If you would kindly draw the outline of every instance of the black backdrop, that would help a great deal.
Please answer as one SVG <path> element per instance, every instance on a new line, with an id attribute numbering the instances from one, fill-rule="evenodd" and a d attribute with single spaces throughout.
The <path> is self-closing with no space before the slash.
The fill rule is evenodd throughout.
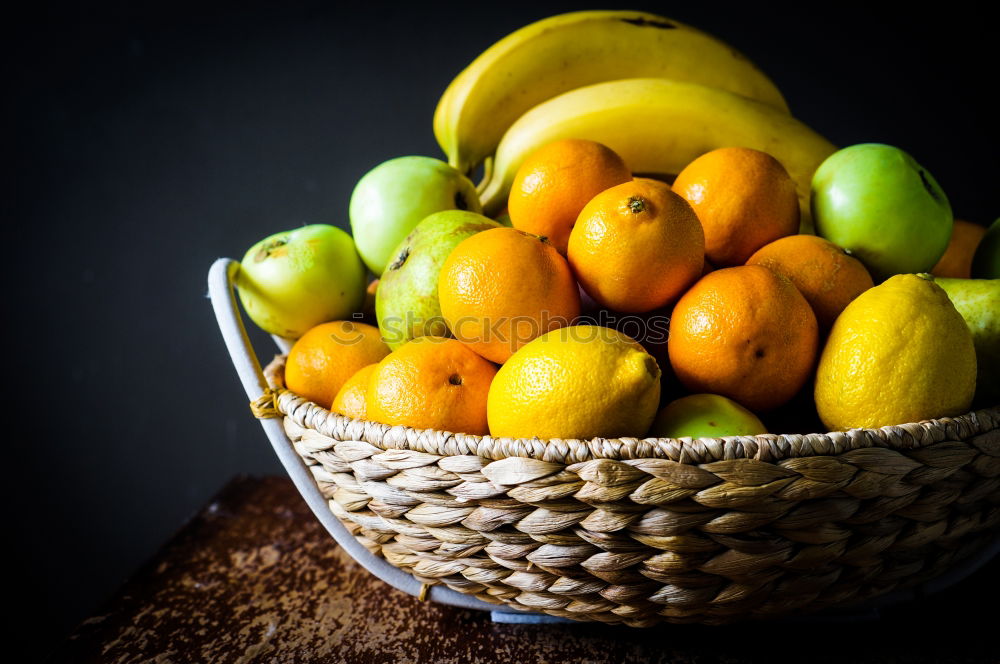
<path id="1" fill-rule="evenodd" d="M 278 473 L 281 469 L 249 411 L 204 296 L 206 271 L 216 256 L 239 257 L 257 238 L 304 223 L 325 222 L 347 227 L 347 204 L 355 180 L 380 161 L 403 154 L 440 155 L 430 128 L 436 98 L 457 71 L 497 38 L 534 19 L 585 6 L 562 3 L 416 6 L 369 2 L 360 7 L 304 2 L 200 6 L 161 2 L 90 7 L 43 5 L 4 21 L 8 96 L 8 195 L 4 197 L 6 297 L 14 303 L 6 315 L 8 419 L 11 423 L 8 514 L 13 516 L 19 579 L 31 582 L 19 613 L 58 639 L 92 610 L 230 477 L 238 473 Z M 996 89 L 997 56 L 986 19 L 970 7 L 950 2 L 941 12 L 838 3 L 634 3 L 712 32 L 746 53 L 778 82 L 796 115 L 840 145 L 876 140 L 908 149 L 941 182 L 959 216 L 986 224 L 999 214 L 996 109 L 985 97 Z"/>

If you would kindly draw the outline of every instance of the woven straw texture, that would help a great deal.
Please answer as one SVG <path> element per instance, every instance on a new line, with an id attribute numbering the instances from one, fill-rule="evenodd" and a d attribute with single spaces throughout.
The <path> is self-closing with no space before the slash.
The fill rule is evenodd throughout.
<path id="1" fill-rule="evenodd" d="M 849 605 L 932 578 L 978 550 L 1000 530 L 1000 406 L 957 417 L 870 430 L 801 435 L 769 435 L 715 439 L 637 439 L 551 440 L 494 438 L 397 427 L 343 418 L 283 388 L 284 359 L 281 355 L 266 370 L 273 391 L 254 406 L 257 417 L 283 416 L 285 429 L 339 520 L 370 550 L 429 585 L 440 584 L 492 603 L 564 617 L 643 627 L 663 622 L 713 624 Z"/>

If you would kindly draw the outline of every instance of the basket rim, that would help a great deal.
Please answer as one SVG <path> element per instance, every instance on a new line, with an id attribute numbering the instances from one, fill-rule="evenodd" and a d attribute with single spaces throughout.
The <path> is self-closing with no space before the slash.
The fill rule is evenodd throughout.
<path id="1" fill-rule="evenodd" d="M 563 439 L 513 438 L 474 435 L 354 419 L 333 412 L 288 390 L 283 381 L 285 354 L 274 356 L 264 371 L 269 387 L 268 398 L 278 413 L 287 417 L 298 426 L 341 441 L 362 441 L 383 450 L 407 450 L 442 456 L 471 455 L 494 460 L 521 457 L 556 463 L 571 464 L 600 459 L 623 461 L 654 458 L 691 465 L 739 459 L 773 462 L 793 458 L 838 455 L 857 450 L 880 448 L 896 450 L 914 450 L 949 440 L 975 442 L 977 435 L 1000 435 L 1000 404 L 953 417 L 945 417 L 870 429 L 860 428 L 822 433 L 794 434 L 769 433 L 750 436 L 730 436 L 719 438 L 622 438 Z"/>

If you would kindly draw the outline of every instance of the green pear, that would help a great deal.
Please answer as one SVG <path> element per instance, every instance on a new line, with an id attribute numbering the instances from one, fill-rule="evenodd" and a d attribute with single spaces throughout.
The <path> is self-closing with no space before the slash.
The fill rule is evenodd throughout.
<path id="1" fill-rule="evenodd" d="M 506 208 L 494 218 L 501 225 L 507 227 L 513 227 L 512 222 L 510 218 L 509 213 Z"/>
<path id="2" fill-rule="evenodd" d="M 754 435 L 768 433 L 763 423 L 751 412 L 736 402 L 721 395 L 709 394 L 694 394 L 672 401 L 658 413 L 648 435 L 652 437 L 663 437 L 678 438 L 719 437 L 739 435 Z"/>
<path id="3" fill-rule="evenodd" d="M 365 288 L 365 268 L 350 236 L 343 230 L 327 224 L 313 224 L 272 235 L 254 244 L 245 255 L 235 279 L 241 301 L 249 317 L 262 329 L 271 334 L 295 340 L 314 326 L 327 321 L 349 318 L 363 303 Z"/>
<path id="4" fill-rule="evenodd" d="M 450 336 L 442 314 L 438 298 L 438 280 L 441 267 L 450 253 L 460 242 L 481 231 L 501 227 L 501 224 L 479 214 L 458 210 L 448 210 L 432 214 L 423 219 L 396 248 L 379 281 L 375 301 L 375 308 L 380 330 L 387 345 L 394 350 L 410 339 L 427 335 Z"/>
<path id="5" fill-rule="evenodd" d="M 388 160 L 377 166 L 362 177 L 353 190 L 349 206 L 350 223 L 358 252 L 368 267 L 376 276 L 380 276 L 390 262 L 391 252 L 423 218 L 437 211 L 457 209 L 480 213 L 481 207 L 474 183 L 445 162 L 434 158 L 419 156 L 407 156 Z"/>
<path id="6" fill-rule="evenodd" d="M 985 406 L 997 405 L 1000 401 L 1000 279 L 935 278 L 934 282 L 944 290 L 955 307 L 965 320 L 972 334 L 977 358 L 977 379 L 975 403 Z"/>
<path id="7" fill-rule="evenodd" d="M 1000 218 L 993 222 L 980 242 L 974 255 L 971 270 L 971 277 L 978 279 L 1000 279 Z"/>

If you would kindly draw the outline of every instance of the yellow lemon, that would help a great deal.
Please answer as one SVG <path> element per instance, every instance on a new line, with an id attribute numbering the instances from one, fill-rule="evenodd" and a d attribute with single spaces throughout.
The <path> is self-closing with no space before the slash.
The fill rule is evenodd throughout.
<path id="1" fill-rule="evenodd" d="M 836 320 L 820 359 L 816 377 L 815 400 L 821 420 L 832 430 L 892 425 L 961 414 L 970 408 L 975 389 L 976 359 L 972 336 L 965 322 L 941 288 L 927 275 L 901 274 L 861 294 L 847 306 Z"/>
<path id="2" fill-rule="evenodd" d="M 646 434 L 655 416 L 659 399 L 661 372 L 654 358 L 637 342 L 620 332 L 600 326 L 581 325 L 559 328 L 535 339 L 514 353 L 498 371 L 489 390 L 487 408 L 490 434 L 500 437 L 551 438 L 638 437 Z"/>

